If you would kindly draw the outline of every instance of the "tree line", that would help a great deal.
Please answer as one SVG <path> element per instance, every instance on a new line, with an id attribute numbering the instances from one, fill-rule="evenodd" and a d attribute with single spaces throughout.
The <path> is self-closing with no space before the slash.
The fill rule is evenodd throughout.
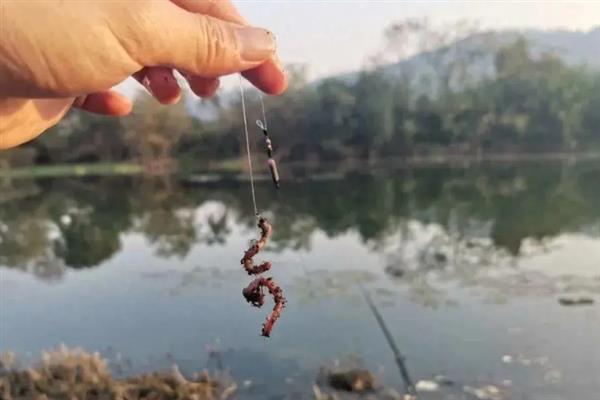
<path id="1" fill-rule="evenodd" d="M 399 43 L 410 42 L 410 38 L 426 38 L 418 56 L 420 63 L 395 70 L 378 62 L 354 75 L 307 83 L 304 67 L 291 68 L 290 76 L 291 87 L 284 95 L 266 100 L 267 113 L 278 158 L 282 161 L 315 162 L 355 159 L 372 160 L 378 158 L 459 154 L 497 154 L 594 151 L 600 148 L 600 71 L 569 65 L 551 53 L 533 54 L 530 44 L 522 38 L 509 43 L 494 43 L 492 34 L 479 35 L 467 45 L 458 35 L 441 35 L 422 23 L 409 22 L 394 24 L 386 30 L 386 55 L 395 52 L 400 56 L 406 52 Z M 146 164 L 158 161 L 175 161 L 183 168 L 209 168 L 222 162 L 239 159 L 243 154 L 242 129 L 239 97 L 231 93 L 199 105 L 202 110 L 210 109 L 213 116 L 207 119 L 197 117 L 194 106 L 184 100 L 175 106 L 163 107 L 147 95 L 136 96 L 133 115 L 123 119 L 114 119 L 74 112 L 49 133 L 18 149 L 0 154 L 0 166 L 20 166 L 65 163 L 134 161 Z M 260 110 L 257 98 L 249 96 L 249 110 Z M 261 138 L 257 131 L 255 138 L 259 147 Z M 442 37 L 452 38 L 451 42 L 443 42 Z"/>

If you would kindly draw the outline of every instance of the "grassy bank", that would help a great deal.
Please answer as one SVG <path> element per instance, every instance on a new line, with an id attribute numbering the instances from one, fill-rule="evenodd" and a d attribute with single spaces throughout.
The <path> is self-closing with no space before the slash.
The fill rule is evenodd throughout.
<path id="1" fill-rule="evenodd" d="M 306 172 L 340 172 L 357 170 L 366 166 L 370 168 L 386 168 L 394 166 L 421 167 L 436 165 L 446 165 L 451 166 L 492 162 L 497 163 L 563 161 L 573 161 L 600 160 L 600 153 L 596 152 L 582 153 L 565 153 L 528 153 L 465 155 L 449 154 L 398 157 L 376 158 L 369 160 L 352 158 L 336 161 L 304 161 L 284 162 L 280 163 L 284 174 L 286 170 L 302 170 Z M 154 170 L 135 163 L 107 163 L 51 165 L 10 168 L 0 168 L 0 178 L 27 178 L 50 177 L 95 176 L 111 175 L 168 174 L 178 171 L 184 175 L 208 173 L 229 176 L 247 172 L 246 159 L 235 158 L 207 163 L 203 163 L 197 167 L 188 163 L 175 168 L 159 170 Z M 267 174 L 261 175 L 261 164 L 254 160 L 257 178 L 270 179 Z"/>
<path id="2" fill-rule="evenodd" d="M 42 177 L 85 176 L 116 175 L 128 175 L 139 174 L 143 172 L 142 166 L 134 163 L 96 163 L 92 164 L 72 164 L 54 165 L 34 166 L 14 168 L 6 168 L 0 169 L 0 178 Z"/>

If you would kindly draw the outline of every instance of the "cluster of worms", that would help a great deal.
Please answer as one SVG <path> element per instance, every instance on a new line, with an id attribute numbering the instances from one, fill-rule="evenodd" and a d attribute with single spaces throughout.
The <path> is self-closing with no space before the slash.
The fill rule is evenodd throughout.
<path id="1" fill-rule="evenodd" d="M 275 323 L 279 318 L 286 303 L 282 290 L 272 278 L 258 277 L 249 284 L 242 292 L 246 300 L 254 306 L 259 308 L 264 304 L 265 300 L 264 287 L 272 295 L 275 303 L 273 309 L 263 325 L 261 334 L 265 337 L 269 337 Z M 241 262 L 244 268 L 249 275 L 257 275 L 267 271 L 271 268 L 272 264 L 267 261 L 259 265 L 254 265 L 253 258 L 266 244 L 272 232 L 272 227 L 266 218 L 260 217 L 258 224 L 261 234 L 259 240 L 253 243 L 245 252 Z"/>

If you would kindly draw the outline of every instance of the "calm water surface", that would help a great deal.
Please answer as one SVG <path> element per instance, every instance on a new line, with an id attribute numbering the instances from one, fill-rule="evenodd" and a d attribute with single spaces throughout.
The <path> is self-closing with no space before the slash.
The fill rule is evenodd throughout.
<path id="1" fill-rule="evenodd" d="M 268 309 L 252 309 L 241 296 L 241 289 L 251 281 L 238 263 L 250 239 L 256 238 L 247 183 L 190 184 L 183 180 L 147 180 L 117 177 L 88 179 L 20 180 L 0 184 L 0 351 L 13 351 L 24 363 L 37 360 L 41 351 L 64 345 L 102 352 L 118 376 L 159 369 L 178 364 L 183 372 L 224 369 L 240 384 L 239 398 L 309 398 L 320 367 L 357 364 L 371 369 L 386 386 L 402 391 L 402 383 L 388 347 L 357 287 L 360 282 L 372 295 L 405 356 L 413 381 L 429 379 L 443 373 L 456 383 L 438 393 L 423 393 L 423 399 L 469 399 L 462 386 L 497 385 L 503 399 L 597 399 L 600 381 L 600 163 L 540 163 L 377 171 L 372 175 L 355 174 L 288 181 L 277 195 L 267 183 L 258 186 L 258 203 L 274 225 L 274 235 L 268 249 L 255 258 L 273 261 L 272 275 L 284 289 L 289 304 L 268 341 L 258 335 Z M 595 305 L 575 307 L 560 306 L 559 298 L 583 296 L 595 299 Z"/>

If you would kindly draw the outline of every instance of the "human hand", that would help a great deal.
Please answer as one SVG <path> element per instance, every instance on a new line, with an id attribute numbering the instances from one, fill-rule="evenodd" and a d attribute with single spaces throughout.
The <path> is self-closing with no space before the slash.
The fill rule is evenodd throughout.
<path id="1" fill-rule="evenodd" d="M 287 80 L 274 55 L 275 43 L 273 35 L 264 29 L 249 27 L 229 1 L 176 0 L 122 1 L 93 0 L 81 1 L 69 0 L 21 1 L 3 0 L 0 4 L 0 148 L 12 147 L 31 139 L 60 120 L 72 105 L 91 111 L 109 115 L 125 115 L 132 109 L 129 100 L 108 89 L 131 75 L 143 83 L 158 100 L 167 104 L 175 102 L 180 98 L 180 89 L 172 73 L 173 67 L 183 73 L 194 92 L 201 96 L 210 96 L 217 90 L 219 76 L 240 72 L 260 89 L 273 95 L 285 91 Z"/>

